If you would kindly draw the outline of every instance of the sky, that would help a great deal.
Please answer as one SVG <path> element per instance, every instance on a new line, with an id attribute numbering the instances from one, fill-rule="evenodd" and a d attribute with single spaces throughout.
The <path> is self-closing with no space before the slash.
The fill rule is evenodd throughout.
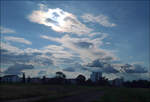
<path id="1" fill-rule="evenodd" d="M 61 71 L 66 74 L 67 78 L 74 78 L 81 74 L 89 78 L 91 73 L 100 71 L 104 74 L 102 75 L 110 79 L 123 77 L 127 80 L 144 79 L 149 79 L 149 71 L 150 67 L 149 62 L 149 43 L 149 17 L 150 19 L 149 8 L 150 4 L 148 0 L 140 1 L 100 1 L 96 0 L 92 1 L 88 0 L 77 1 L 59 0 L 54 1 L 42 0 L 34 1 L 36 0 L 20 0 L 22 1 L 14 0 L 1 0 L 1 22 L 0 27 L 1 37 L 0 49 L 1 55 L 0 70 L 1 75 L 12 74 L 20 74 L 23 72 L 25 72 L 27 76 L 36 77 L 40 77 L 44 76 L 49 77 L 54 77 L 57 71 Z"/>

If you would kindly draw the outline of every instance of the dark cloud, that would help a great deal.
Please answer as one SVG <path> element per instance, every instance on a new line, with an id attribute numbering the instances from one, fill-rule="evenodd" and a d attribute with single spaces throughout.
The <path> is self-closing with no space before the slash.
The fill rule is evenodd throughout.
<path id="1" fill-rule="evenodd" d="M 90 63 L 85 66 L 89 67 L 89 68 L 95 68 L 95 70 L 98 70 L 98 69 L 101 70 L 102 72 L 104 72 L 104 73 L 117 73 L 120 72 L 117 70 L 112 65 L 106 62 L 102 62 L 102 61 L 100 61 L 99 59 L 95 60 L 92 63 Z M 88 69 L 91 70 L 91 69 Z M 92 69 L 92 70 L 94 70 Z"/>
<path id="2" fill-rule="evenodd" d="M 31 65 L 21 64 L 15 64 L 9 67 L 8 68 L 6 71 L 3 72 L 6 74 L 20 74 L 23 70 L 32 69 L 35 67 Z"/>
<path id="3" fill-rule="evenodd" d="M 119 71 L 115 69 L 112 65 L 109 64 L 107 65 L 103 68 L 102 68 L 105 73 L 118 73 Z"/>
<path id="4" fill-rule="evenodd" d="M 4 49 L 3 52 L 1 54 L 1 63 L 7 63 L 5 64 L 10 63 L 23 62 L 25 63 L 26 62 L 30 61 L 33 57 L 33 55 L 29 55 L 21 54 L 10 53 L 9 51 L 5 50 Z M 1 51 L 2 51 L 2 50 L 1 50 Z"/>
<path id="5" fill-rule="evenodd" d="M 77 47 L 84 48 L 89 48 L 94 45 L 92 44 L 94 43 L 86 42 L 78 42 L 73 44 L 77 46 Z"/>
<path id="6" fill-rule="evenodd" d="M 51 58 L 47 59 L 49 58 L 44 58 L 42 57 L 41 59 L 40 55 L 44 54 L 41 52 L 42 53 L 38 52 L 26 53 L 19 54 L 18 52 L 18 54 L 14 53 L 12 53 L 9 51 L 2 49 L 0 49 L 1 59 L 1 63 L 9 64 L 8 63 L 10 64 L 15 63 L 27 63 L 32 62 L 38 64 L 49 65 L 53 65 L 53 61 Z M 53 54 L 47 53 L 46 54 L 47 56 L 51 56 Z"/>
<path id="7" fill-rule="evenodd" d="M 148 72 L 145 67 L 141 66 L 143 65 L 136 64 L 130 65 L 132 64 L 126 64 L 121 66 L 121 70 L 127 73 L 147 73 Z"/>
<path id="8" fill-rule="evenodd" d="M 88 66 L 89 67 L 103 67 L 104 63 L 100 62 L 100 60 L 98 58 L 96 61 L 95 59 L 92 63 L 88 63 L 87 67 Z"/>
<path id="9" fill-rule="evenodd" d="M 75 72 L 75 69 L 71 67 L 69 67 L 62 70 L 64 71 L 71 72 Z"/>

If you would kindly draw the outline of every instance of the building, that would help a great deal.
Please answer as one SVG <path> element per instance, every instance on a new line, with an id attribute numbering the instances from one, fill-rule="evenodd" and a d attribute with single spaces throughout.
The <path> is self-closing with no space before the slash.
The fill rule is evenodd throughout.
<path id="1" fill-rule="evenodd" d="M 101 79 L 102 77 L 102 72 L 92 72 L 91 76 L 90 77 L 91 81 L 94 82 L 95 82 Z"/>
<path id="2" fill-rule="evenodd" d="M 17 76 L 19 75 L 6 75 L 1 78 L 1 82 L 9 83 L 13 83 L 20 82 L 22 80 Z"/>
<path id="3" fill-rule="evenodd" d="M 111 80 L 109 81 L 110 85 L 117 86 L 122 86 L 124 81 L 124 79 L 122 78 L 117 78 L 113 80 Z"/>

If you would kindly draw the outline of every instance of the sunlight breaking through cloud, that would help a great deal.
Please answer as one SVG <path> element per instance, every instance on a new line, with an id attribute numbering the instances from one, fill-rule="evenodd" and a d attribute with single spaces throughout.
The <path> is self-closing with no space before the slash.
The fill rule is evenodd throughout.
<path id="1" fill-rule="evenodd" d="M 37 24 L 42 24 L 46 26 L 51 27 L 51 29 L 57 32 L 61 32 L 63 33 L 65 32 L 79 35 L 86 34 L 90 33 L 92 30 L 93 29 L 89 28 L 78 20 L 76 16 L 71 13 L 64 11 L 63 10 L 59 8 L 53 9 L 47 8 L 47 10 L 43 10 L 43 9 L 33 11 L 31 15 L 28 16 L 28 19 L 32 22 L 39 23 Z"/>

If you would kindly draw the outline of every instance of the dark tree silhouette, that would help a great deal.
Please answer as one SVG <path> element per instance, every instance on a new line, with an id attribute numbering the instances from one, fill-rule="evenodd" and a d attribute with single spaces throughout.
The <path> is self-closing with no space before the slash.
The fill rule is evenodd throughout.
<path id="1" fill-rule="evenodd" d="M 93 85 L 92 81 L 90 80 L 92 79 L 89 79 L 86 81 L 86 85 Z"/>
<path id="2" fill-rule="evenodd" d="M 25 73 L 23 71 L 22 82 L 25 83 L 26 82 Z"/>
<path id="3" fill-rule="evenodd" d="M 57 84 L 65 84 L 66 82 L 66 75 L 62 72 L 56 72 L 56 77 L 54 79 L 54 83 Z"/>
<path id="4" fill-rule="evenodd" d="M 31 81 L 30 75 L 29 77 L 28 75 L 27 82 L 28 83 L 32 82 Z"/>
<path id="5" fill-rule="evenodd" d="M 81 75 L 78 75 L 76 79 L 78 84 L 85 84 L 86 77 L 85 76 L 80 74 Z"/>
<path id="6" fill-rule="evenodd" d="M 101 77 L 97 82 L 98 85 L 104 86 L 108 86 L 109 84 L 108 79 L 104 77 Z"/>
<path id="7" fill-rule="evenodd" d="M 42 83 L 46 83 L 46 76 L 43 76 L 42 79 Z"/>
<path id="8" fill-rule="evenodd" d="M 130 81 L 124 82 L 124 86 L 126 87 L 139 88 L 150 88 L 150 81 L 146 80 L 132 80 L 134 81 Z"/>
<path id="9" fill-rule="evenodd" d="M 66 77 L 66 75 L 62 72 L 56 72 L 56 78 L 60 78 L 65 79 Z"/>

